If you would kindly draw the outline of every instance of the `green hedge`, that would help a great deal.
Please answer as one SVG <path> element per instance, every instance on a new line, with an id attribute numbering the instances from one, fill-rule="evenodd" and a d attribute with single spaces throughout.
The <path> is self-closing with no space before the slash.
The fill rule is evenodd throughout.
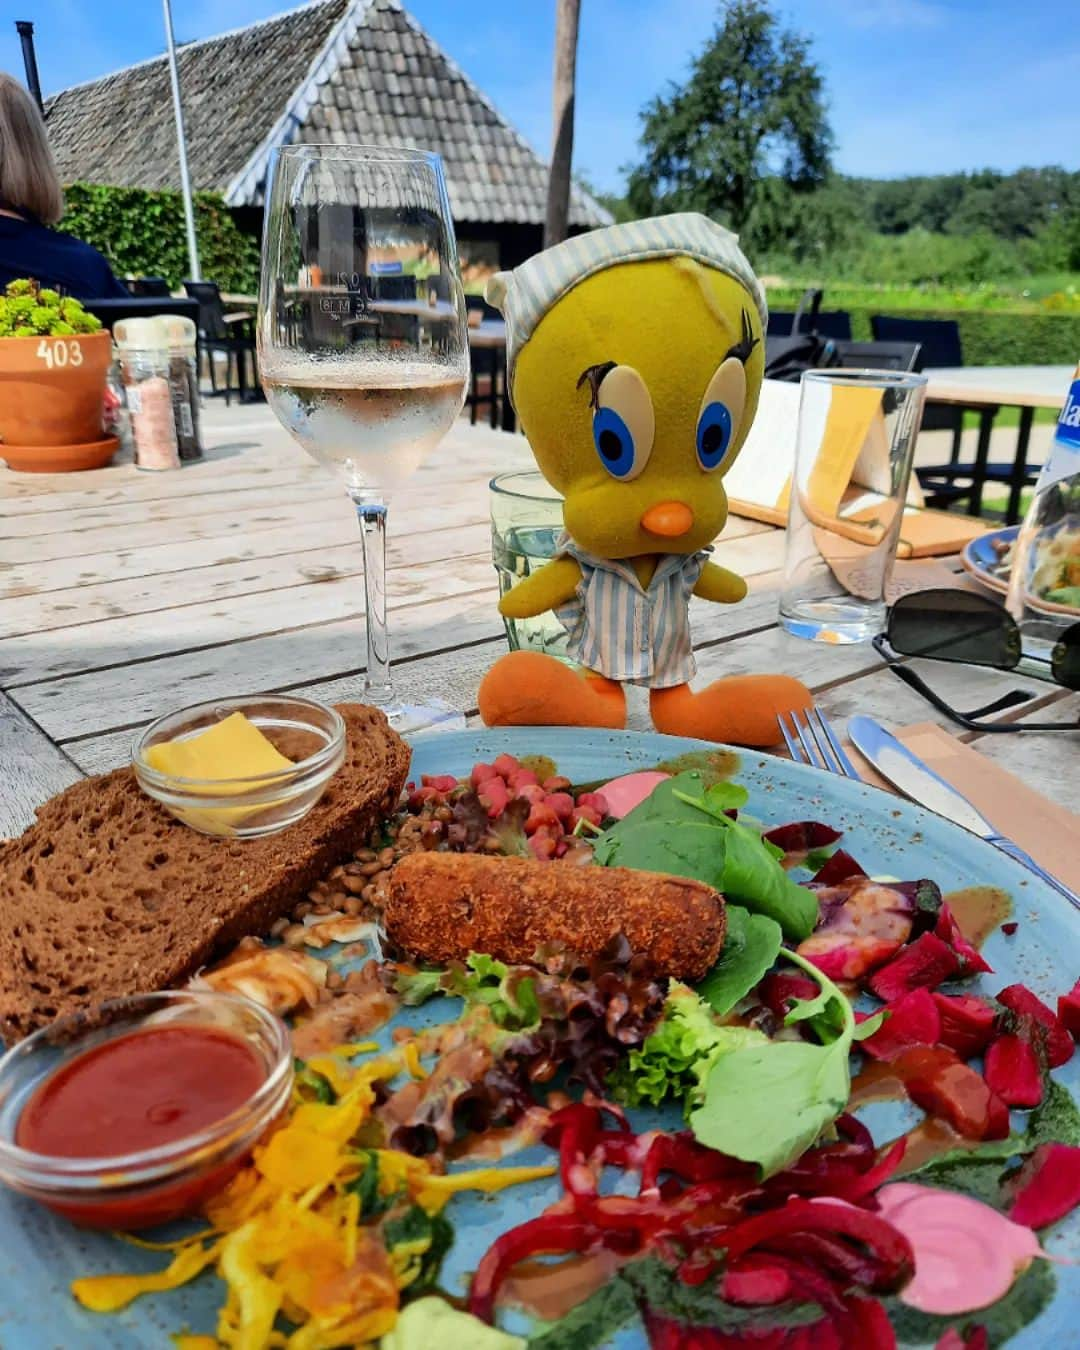
<path id="1" fill-rule="evenodd" d="M 911 319 L 950 319 L 958 322 L 965 365 L 1076 364 L 1080 359 L 1080 313 L 1048 312 L 1044 309 L 1010 310 L 995 309 L 991 310 L 911 307 L 889 303 L 887 296 L 874 303 L 852 303 L 826 288 L 822 307 L 827 310 L 846 310 L 851 316 L 853 339 L 863 341 L 872 340 L 871 315 L 878 314 Z M 795 310 L 800 293 L 770 289 L 767 296 L 770 307 L 780 311 Z"/>
<path id="2" fill-rule="evenodd" d="M 59 227 L 103 251 L 118 276 L 163 276 L 174 289 L 190 274 L 181 193 L 75 183 L 65 188 L 66 212 Z M 197 193 L 195 197 L 196 225 L 202 274 L 228 291 L 253 291 L 257 286 L 259 266 L 259 242 L 241 231 L 218 193 Z"/>
<path id="3" fill-rule="evenodd" d="M 973 366 L 989 365 L 1074 364 L 1080 360 L 1080 315 L 1049 314 L 997 311 L 904 310 L 875 306 L 871 308 L 850 308 L 853 336 L 856 340 L 871 340 L 870 316 L 875 313 L 915 319 L 955 319 L 959 324 L 964 363 Z"/>

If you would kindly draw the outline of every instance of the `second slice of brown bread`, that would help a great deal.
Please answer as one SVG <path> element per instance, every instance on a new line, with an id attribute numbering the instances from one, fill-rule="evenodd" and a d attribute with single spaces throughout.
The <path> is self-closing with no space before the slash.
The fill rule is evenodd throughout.
<path id="1" fill-rule="evenodd" d="M 253 840 L 228 840 L 203 836 L 176 820 L 141 791 L 130 768 L 92 777 L 73 785 L 40 808 L 37 820 L 22 836 L 0 845 L 0 1032 L 9 1044 L 59 1016 L 86 1011 L 102 1000 L 175 986 L 245 935 L 265 933 L 328 870 L 347 859 L 382 818 L 395 809 L 406 777 L 411 752 L 379 711 L 361 704 L 340 705 L 348 729 L 347 759 L 307 818 L 279 834 Z"/>

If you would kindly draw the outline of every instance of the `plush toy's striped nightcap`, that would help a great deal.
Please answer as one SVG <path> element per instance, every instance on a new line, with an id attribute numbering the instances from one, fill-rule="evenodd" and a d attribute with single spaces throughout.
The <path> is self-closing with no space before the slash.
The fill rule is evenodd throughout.
<path id="1" fill-rule="evenodd" d="M 764 330 L 768 314 L 763 290 L 732 232 L 700 214 L 686 212 L 613 225 L 576 236 L 533 256 L 514 270 L 498 273 L 487 280 L 486 299 L 503 313 L 507 326 L 507 369 L 511 381 L 517 355 L 546 312 L 574 286 L 591 275 L 620 263 L 684 255 L 727 274 L 744 285 L 756 303 Z"/>

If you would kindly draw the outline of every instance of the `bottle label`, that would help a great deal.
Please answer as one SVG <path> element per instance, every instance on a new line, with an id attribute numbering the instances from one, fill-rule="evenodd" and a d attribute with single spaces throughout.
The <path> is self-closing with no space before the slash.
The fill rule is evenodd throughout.
<path id="1" fill-rule="evenodd" d="M 1036 494 L 1064 479 L 1080 474 L 1080 378 L 1072 383 L 1059 419 L 1049 454 L 1040 473 L 1036 488 Z"/>

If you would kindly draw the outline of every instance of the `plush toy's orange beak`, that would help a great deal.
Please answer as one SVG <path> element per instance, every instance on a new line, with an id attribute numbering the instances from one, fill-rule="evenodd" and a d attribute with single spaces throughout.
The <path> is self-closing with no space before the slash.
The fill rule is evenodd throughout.
<path id="1" fill-rule="evenodd" d="M 675 501 L 668 501 L 655 504 L 646 511 L 640 521 L 641 526 L 646 532 L 660 537 L 671 538 L 681 536 L 690 530 L 694 522 L 694 515 L 689 506 L 684 503 Z"/>

